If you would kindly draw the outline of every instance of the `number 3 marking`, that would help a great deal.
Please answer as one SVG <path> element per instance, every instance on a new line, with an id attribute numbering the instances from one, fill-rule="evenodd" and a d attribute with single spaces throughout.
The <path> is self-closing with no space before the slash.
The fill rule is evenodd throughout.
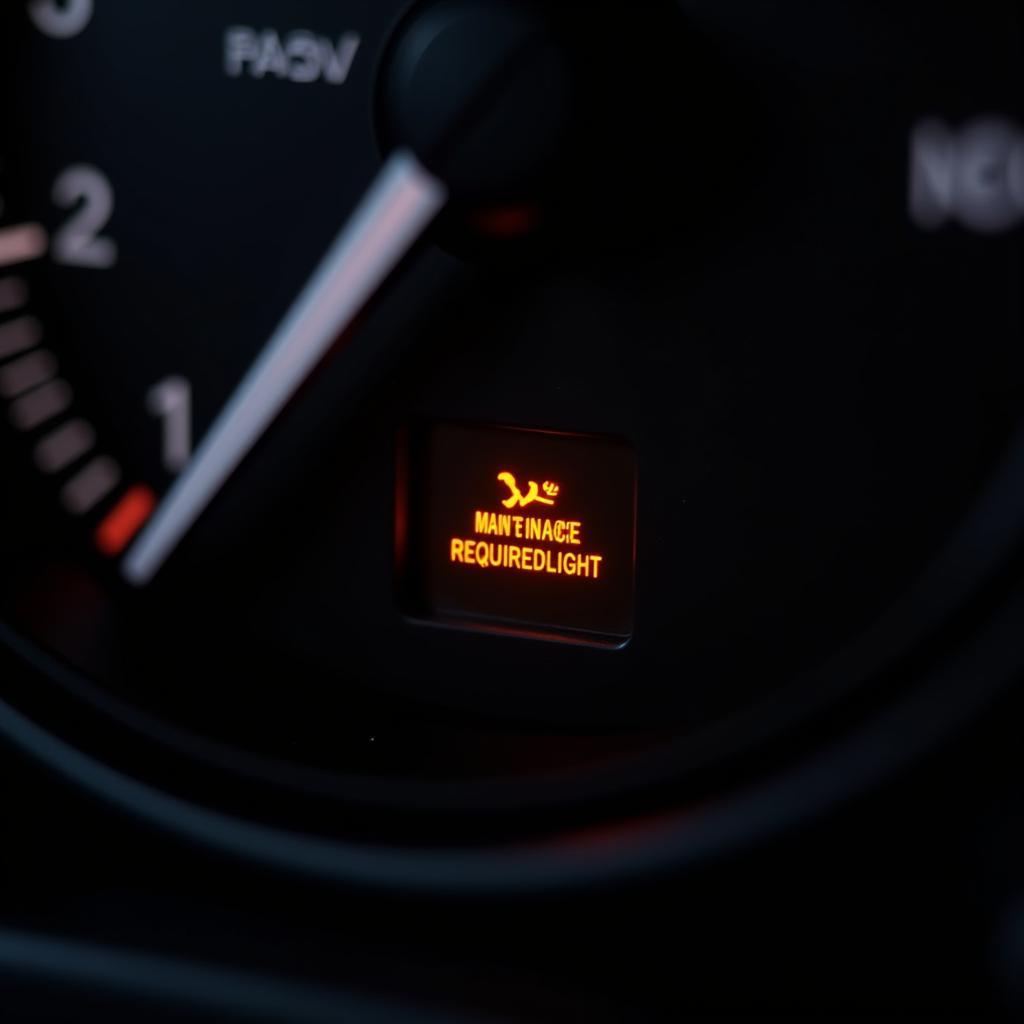
<path id="1" fill-rule="evenodd" d="M 93 0 L 31 0 L 28 6 L 28 13 L 35 26 L 47 36 L 57 39 L 69 39 L 81 33 L 91 20 L 94 8 Z"/>

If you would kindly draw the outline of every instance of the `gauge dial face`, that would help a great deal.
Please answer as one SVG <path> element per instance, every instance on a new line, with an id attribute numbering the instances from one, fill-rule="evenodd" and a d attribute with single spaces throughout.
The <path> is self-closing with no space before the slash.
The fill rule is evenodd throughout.
<path id="1" fill-rule="evenodd" d="M 110 759 L 160 758 L 164 780 L 182 757 L 268 789 L 416 804 L 467 801 L 486 808 L 602 793 L 670 744 L 672 773 L 757 741 L 868 682 L 877 701 L 894 650 L 933 642 L 948 614 L 969 609 L 1024 519 L 1011 507 L 998 531 L 972 525 L 1019 433 L 1024 384 L 1021 306 L 1024 143 L 1022 28 L 1018 4 L 762 4 L 550 5 L 233 0 L 200 5 L 34 0 L 5 5 L 0 30 L 4 107 L 0 148 L 0 388 L 3 403 L 2 610 L 12 643 L 46 652 L 52 678 L 7 697 Z M 936 575 L 951 541 L 977 549 L 976 564 Z"/>

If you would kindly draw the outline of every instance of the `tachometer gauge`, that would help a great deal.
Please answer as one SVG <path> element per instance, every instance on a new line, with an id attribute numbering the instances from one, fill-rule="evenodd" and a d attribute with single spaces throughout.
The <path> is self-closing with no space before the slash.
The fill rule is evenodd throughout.
<path id="1" fill-rule="evenodd" d="M 0 13 L 0 293 L 2 729 L 85 784 L 143 815 L 245 853 L 349 877 L 476 886 L 578 879 L 684 855 L 791 815 L 864 779 L 957 719 L 1023 657 L 1011 600 L 1024 521 L 1022 234 L 1024 222 L 1024 32 L 1018 3 L 658 3 L 538 4 L 501 0 L 119 3 L 114 0 L 19 0 Z M 814 776 L 808 757 L 841 756 L 848 759 Z M 956 679 L 932 672 L 939 658 L 964 664 Z"/>

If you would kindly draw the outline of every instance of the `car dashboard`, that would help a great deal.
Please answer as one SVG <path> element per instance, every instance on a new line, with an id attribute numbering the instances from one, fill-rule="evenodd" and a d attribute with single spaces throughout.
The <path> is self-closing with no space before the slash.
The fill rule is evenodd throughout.
<path id="1" fill-rule="evenodd" d="M 1024 1011 L 1024 301 L 1024 14 L 1016 0 L 955 3 L 556 0 L 221 0 L 201 5 L 109 0 L 16 0 L 0 10 L 0 759 L 5 812 L 0 913 L 0 1014 L 6 1020 L 496 1021 L 935 1017 L 1014 1019 Z"/>

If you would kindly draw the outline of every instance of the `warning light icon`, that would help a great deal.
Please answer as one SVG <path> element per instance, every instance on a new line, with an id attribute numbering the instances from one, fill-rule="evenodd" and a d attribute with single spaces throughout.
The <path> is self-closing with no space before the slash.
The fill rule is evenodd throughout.
<path id="1" fill-rule="evenodd" d="M 497 479 L 509 488 L 510 494 L 501 502 L 505 508 L 524 507 L 536 502 L 552 506 L 559 492 L 559 484 L 545 480 L 541 486 L 531 479 L 528 483 L 525 496 L 520 490 L 514 475 L 506 470 L 498 474 Z M 546 496 L 540 495 L 542 490 Z"/>

